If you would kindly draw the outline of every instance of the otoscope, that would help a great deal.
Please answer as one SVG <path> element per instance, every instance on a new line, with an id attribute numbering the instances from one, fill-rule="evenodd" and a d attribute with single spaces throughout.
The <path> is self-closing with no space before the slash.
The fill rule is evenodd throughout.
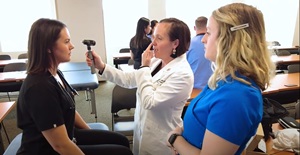
<path id="1" fill-rule="evenodd" d="M 91 74 L 93 74 L 97 71 L 95 71 L 94 60 L 91 49 L 91 46 L 95 46 L 96 42 L 93 40 L 83 40 L 82 43 L 87 46 L 88 52 L 88 56 L 92 61 L 91 70 Z"/>

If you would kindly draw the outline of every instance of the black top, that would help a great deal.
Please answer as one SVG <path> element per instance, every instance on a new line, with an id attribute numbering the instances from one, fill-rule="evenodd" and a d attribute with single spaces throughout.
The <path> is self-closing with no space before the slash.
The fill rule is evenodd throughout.
<path id="1" fill-rule="evenodd" d="M 51 155 L 58 154 L 51 146 L 44 137 L 41 132 L 49 129 L 57 127 L 64 124 L 66 127 L 69 138 L 73 139 L 74 126 L 75 114 L 75 106 L 74 97 L 72 93 L 71 88 L 66 82 L 63 77 L 62 73 L 58 70 L 58 74 L 62 80 L 65 86 L 65 88 L 61 86 L 59 82 L 48 72 L 44 74 L 29 74 L 23 83 L 19 93 L 19 97 L 17 103 L 17 124 L 19 128 L 23 130 L 21 146 L 18 151 L 17 155 Z"/>
<path id="2" fill-rule="evenodd" d="M 134 40 L 134 36 L 130 41 L 130 50 L 132 51 L 134 58 L 135 63 L 134 64 L 134 69 L 139 69 L 141 65 L 141 58 L 142 60 L 141 56 L 143 52 L 144 52 L 151 42 L 151 39 L 145 36 L 143 39 L 143 45 L 141 47 L 137 47 L 135 46 L 133 40 Z"/>

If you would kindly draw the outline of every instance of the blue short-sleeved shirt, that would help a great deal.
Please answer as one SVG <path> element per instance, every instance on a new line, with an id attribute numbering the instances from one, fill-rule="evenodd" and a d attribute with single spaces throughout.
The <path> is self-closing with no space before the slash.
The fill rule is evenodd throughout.
<path id="1" fill-rule="evenodd" d="M 202 92 L 194 99 L 188 107 L 184 117 L 184 128 L 183 137 L 191 144 L 196 147 L 201 149 L 204 137 L 204 134 L 206 129 L 230 142 L 240 146 L 236 154 L 241 154 L 250 138 L 255 134 L 258 126 L 261 121 L 263 112 L 263 104 L 261 91 L 255 83 L 248 85 L 235 80 L 229 76 L 226 78 L 228 82 L 222 81 L 218 81 L 216 90 L 212 90 L 206 86 Z"/>

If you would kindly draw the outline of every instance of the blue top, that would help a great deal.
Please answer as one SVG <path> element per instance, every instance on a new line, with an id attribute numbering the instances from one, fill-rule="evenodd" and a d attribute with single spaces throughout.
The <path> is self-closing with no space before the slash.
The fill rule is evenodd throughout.
<path id="1" fill-rule="evenodd" d="M 211 62 L 205 58 L 204 54 L 205 54 L 204 48 L 204 44 L 201 41 L 204 35 L 205 34 L 199 34 L 192 38 L 189 49 L 187 52 L 187 59 L 189 63 L 194 74 L 194 88 L 200 89 L 202 90 L 206 85 L 208 80 L 212 73 L 211 64 Z"/>
<path id="2" fill-rule="evenodd" d="M 259 124 L 261 122 L 263 111 L 263 103 L 261 91 L 255 83 L 251 81 L 252 85 L 250 86 L 233 79 L 229 76 L 226 78 L 228 82 L 222 81 L 218 81 L 216 90 L 211 90 L 207 85 L 204 89 L 190 104 L 185 114 L 183 123 L 184 127 L 183 137 L 191 144 L 201 150 L 205 131 L 206 129 L 230 142 L 240 146 L 236 154 L 241 154 L 250 138 L 255 135 Z"/>

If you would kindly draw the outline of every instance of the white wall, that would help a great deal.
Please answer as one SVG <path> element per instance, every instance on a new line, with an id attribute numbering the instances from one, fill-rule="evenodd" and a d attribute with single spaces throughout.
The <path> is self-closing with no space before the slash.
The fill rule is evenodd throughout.
<path id="1" fill-rule="evenodd" d="M 164 0 L 148 0 L 148 16 L 150 20 L 155 19 L 159 21 L 160 20 L 166 17 L 166 1 Z"/>
<path id="2" fill-rule="evenodd" d="M 104 32 L 103 16 L 102 5 L 102 0 L 56 0 L 57 14 L 57 19 L 65 23 L 69 29 L 71 37 L 71 41 L 75 47 L 72 54 L 71 61 L 76 62 L 85 61 L 85 52 L 87 51 L 87 47 L 81 42 L 85 39 L 91 39 L 96 41 L 96 45 L 92 46 L 92 50 L 94 50 L 99 53 L 101 57 L 106 58 L 106 52 Z"/>
<path id="3" fill-rule="evenodd" d="M 104 24 L 103 9 L 102 0 L 55 0 L 57 9 L 57 18 L 66 24 L 70 30 L 71 36 L 72 41 L 75 47 L 72 57 L 72 61 L 76 62 L 85 60 L 84 54 L 86 50 L 86 46 L 81 43 L 83 39 L 91 39 L 95 40 L 97 44 L 92 48 L 100 54 L 104 59 L 104 61 L 112 59 L 111 57 L 107 57 L 106 45 L 104 31 Z M 159 20 L 166 17 L 166 0 L 148 0 L 148 19 L 155 19 Z M 292 45 L 294 46 L 299 45 L 299 5 L 298 7 L 297 18 L 291 22 L 295 23 L 293 40 Z M 0 50 L 0 54 L 10 54 L 13 58 L 17 58 L 17 57 L 21 52 L 1 52 Z M 122 34 L 123 29 L 121 28 L 115 32 Z M 242 2 L 247 0 L 231 0 L 234 2 Z M 287 28 L 283 27 L 278 31 L 283 31 Z M 275 19 L 279 20 L 280 23 L 280 19 Z"/>
<path id="4" fill-rule="evenodd" d="M 299 5 L 298 8 L 298 13 L 296 18 L 296 22 L 294 34 L 293 42 L 293 46 L 299 46 L 300 45 L 299 34 L 300 33 L 299 30 Z"/>

